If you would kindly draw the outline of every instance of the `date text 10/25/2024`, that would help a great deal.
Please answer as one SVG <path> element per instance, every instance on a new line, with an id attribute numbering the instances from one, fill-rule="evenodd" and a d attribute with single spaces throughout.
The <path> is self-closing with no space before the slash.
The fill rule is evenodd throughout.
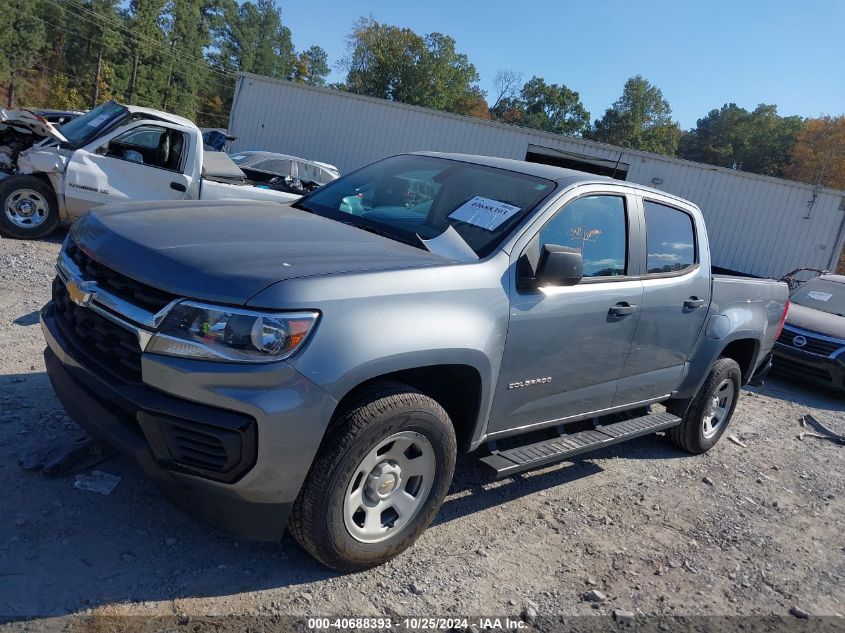
<path id="1" fill-rule="evenodd" d="M 343 618 L 316 617 L 307 619 L 307 628 L 313 630 L 387 630 L 391 629 L 420 630 L 466 630 L 473 626 L 481 630 L 521 630 L 530 627 L 527 622 L 517 618 L 501 617 L 455 618 L 418 617 L 395 618 L 389 617 L 349 617 Z"/>

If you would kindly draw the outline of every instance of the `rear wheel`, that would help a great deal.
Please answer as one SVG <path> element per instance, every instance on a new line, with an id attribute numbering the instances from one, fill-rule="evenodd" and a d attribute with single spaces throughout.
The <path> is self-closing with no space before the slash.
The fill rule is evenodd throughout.
<path id="1" fill-rule="evenodd" d="M 289 526 L 291 533 L 304 549 L 325 565 L 340 571 L 360 570 L 384 563 L 410 547 L 432 521 L 451 483 L 456 457 L 456 439 L 451 421 L 439 403 L 404 384 L 392 382 L 378 385 L 363 392 L 338 414 L 317 456 L 293 509 Z"/>
<path id="2" fill-rule="evenodd" d="M 669 430 L 668 436 L 676 446 L 694 454 L 703 453 L 713 447 L 725 431 L 733 415 L 740 391 L 741 383 L 741 370 L 736 362 L 729 358 L 719 358 L 702 386 L 686 410 L 682 410 L 680 404 L 667 403 L 667 411 L 683 418 L 681 424 Z"/>
<path id="3" fill-rule="evenodd" d="M 11 237 L 23 239 L 36 239 L 50 234 L 59 224 L 58 208 L 52 188 L 40 178 L 29 176 L 15 176 L 0 183 L 0 233 Z"/>

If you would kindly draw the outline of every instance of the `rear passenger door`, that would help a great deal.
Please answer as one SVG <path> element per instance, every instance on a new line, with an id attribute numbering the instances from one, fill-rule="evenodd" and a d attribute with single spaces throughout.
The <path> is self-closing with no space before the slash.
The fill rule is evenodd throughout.
<path id="1" fill-rule="evenodd" d="M 638 198 L 643 212 L 646 245 L 642 308 L 630 349 L 614 400 L 616 406 L 658 398 L 669 394 L 677 388 L 685 371 L 685 365 L 698 338 L 709 308 L 711 290 L 708 253 L 702 251 L 704 242 L 696 232 L 694 219 L 690 212 L 667 202 L 643 198 Z"/>

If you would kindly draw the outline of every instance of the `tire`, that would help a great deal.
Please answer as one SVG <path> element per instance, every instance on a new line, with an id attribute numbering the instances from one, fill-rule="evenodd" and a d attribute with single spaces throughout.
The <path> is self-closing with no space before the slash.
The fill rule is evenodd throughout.
<path id="1" fill-rule="evenodd" d="M 21 239 L 37 239 L 48 235 L 54 231 L 59 223 L 58 207 L 52 187 L 41 179 L 33 176 L 14 176 L 0 183 L 0 233 L 6 236 Z"/>
<path id="2" fill-rule="evenodd" d="M 385 382 L 364 390 L 337 413 L 293 507 L 288 527 L 292 535 L 305 550 L 323 564 L 338 571 L 347 572 L 371 568 L 390 560 L 412 545 L 434 518 L 450 486 L 455 466 L 457 447 L 453 425 L 445 410 L 434 400 L 400 382 Z"/>
<path id="3" fill-rule="evenodd" d="M 681 404 L 667 403 L 667 411 L 681 417 L 681 424 L 669 430 L 668 435 L 673 444 L 682 449 L 693 454 L 702 454 L 714 446 L 723 434 L 731 420 L 739 397 L 741 384 L 741 371 L 739 366 L 733 359 L 721 357 L 717 360 L 707 378 L 687 409 L 683 412 Z"/>

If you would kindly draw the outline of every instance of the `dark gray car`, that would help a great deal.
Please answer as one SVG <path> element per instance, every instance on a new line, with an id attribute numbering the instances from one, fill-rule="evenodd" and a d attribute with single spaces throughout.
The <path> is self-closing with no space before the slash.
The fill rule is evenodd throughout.
<path id="1" fill-rule="evenodd" d="M 775 368 L 796 377 L 845 392 L 845 275 L 823 274 L 796 286 L 790 297 L 791 302 L 785 326 L 775 345 Z"/>
<path id="2" fill-rule="evenodd" d="M 46 364 L 54 388 L 70 414 L 89 431 L 128 454 L 173 500 L 215 525 L 249 538 L 279 539 L 286 526 L 311 554 L 334 569 L 356 570 L 384 562 L 407 548 L 432 520 L 449 487 L 458 450 L 476 452 L 492 476 L 504 476 L 648 433 L 665 430 L 676 445 L 694 454 L 709 450 L 726 430 L 742 385 L 766 367 L 785 312 L 786 284 L 712 275 L 705 225 L 697 206 L 666 193 L 570 170 L 504 159 L 428 153 L 391 157 L 334 181 L 290 206 L 254 203 L 152 203 L 98 209 L 75 223 L 60 254 L 52 301 L 42 310 Z M 667 412 L 649 413 L 648 406 L 664 402 Z"/>

